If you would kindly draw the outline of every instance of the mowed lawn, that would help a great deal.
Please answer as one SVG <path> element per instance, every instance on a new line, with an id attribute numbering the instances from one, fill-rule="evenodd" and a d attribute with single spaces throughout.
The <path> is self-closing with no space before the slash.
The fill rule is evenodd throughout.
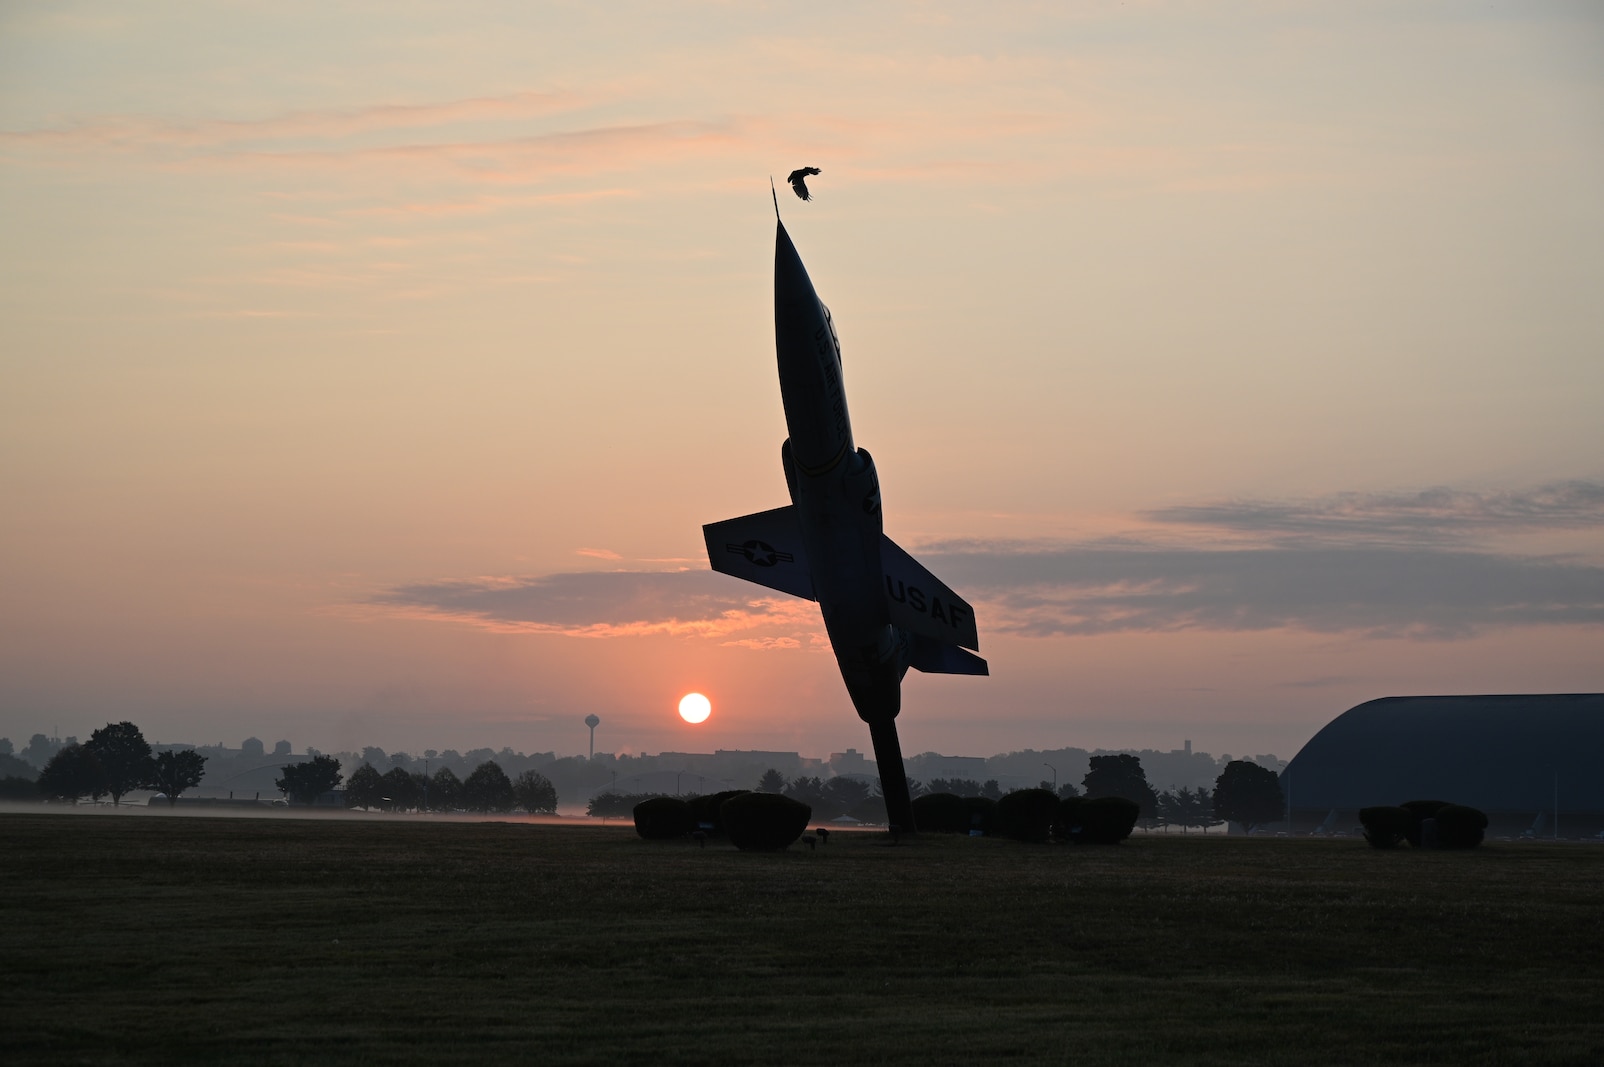
<path id="1" fill-rule="evenodd" d="M 838 833 L 821 849 L 745 855 L 723 844 L 643 843 L 627 828 L 396 818 L 346 820 L 0 814 L 0 962 L 5 980 L 0 1052 L 6 1063 L 339 1063 L 764 1064 L 1201 1063 L 1604 1063 L 1604 846 L 1494 843 L 1467 853 L 1374 852 L 1360 841 L 1138 835 L 1120 847 L 1031 846 L 1000 840 L 928 836 L 893 847 L 880 835 Z"/>

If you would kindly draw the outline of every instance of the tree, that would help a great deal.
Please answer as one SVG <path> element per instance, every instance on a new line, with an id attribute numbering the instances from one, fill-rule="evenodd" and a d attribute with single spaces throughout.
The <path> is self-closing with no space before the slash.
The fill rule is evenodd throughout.
<path id="1" fill-rule="evenodd" d="M 0 776 L 21 778 L 31 783 L 38 778 L 38 769 L 24 760 L 9 754 L 0 754 Z"/>
<path id="2" fill-rule="evenodd" d="M 630 815 L 639 804 L 645 801 L 665 796 L 659 793 L 623 794 L 610 791 L 605 791 L 592 796 L 587 805 L 587 815 L 604 818 Z"/>
<path id="3" fill-rule="evenodd" d="M 558 801 L 557 792 L 553 784 L 541 774 L 533 770 L 524 770 L 513 783 L 513 792 L 516 799 L 526 812 L 555 814 Z"/>
<path id="4" fill-rule="evenodd" d="M 460 802 L 463 786 L 461 781 L 449 767 L 443 766 L 431 776 L 428 795 L 429 804 L 432 810 L 441 811 L 448 811 L 457 807 Z"/>
<path id="5" fill-rule="evenodd" d="M 776 769 L 770 768 L 761 777 L 757 786 L 758 791 L 770 793 L 782 793 L 786 785 L 786 778 Z"/>
<path id="6" fill-rule="evenodd" d="M 74 744 L 61 749 L 52 756 L 40 773 L 36 783 L 38 791 L 48 798 L 65 799 L 75 804 L 83 796 L 99 797 L 105 793 L 104 772 L 96 755 L 82 746 Z"/>
<path id="7" fill-rule="evenodd" d="M 345 799 L 347 807 L 361 807 L 365 809 L 377 806 L 385 794 L 381 775 L 368 763 L 364 763 L 349 778 L 346 784 Z"/>
<path id="8" fill-rule="evenodd" d="M 93 733 L 83 747 L 95 755 L 102 770 L 104 792 L 112 796 L 114 806 L 120 803 L 120 798 L 131 790 L 142 787 L 150 779 L 153 769 L 151 750 L 138 727 L 130 722 L 109 724 Z"/>
<path id="9" fill-rule="evenodd" d="M 22 758 L 33 765 L 37 769 L 42 769 L 49 761 L 63 746 L 42 733 L 35 733 L 21 753 Z"/>
<path id="10" fill-rule="evenodd" d="M 388 801 L 390 810 L 410 810 L 417 807 L 422 797 L 422 790 L 409 771 L 402 767 L 396 766 L 382 776 L 383 799 Z"/>
<path id="11" fill-rule="evenodd" d="M 0 800 L 21 801 L 36 801 L 40 799 L 36 778 L 13 775 L 0 776 Z"/>
<path id="12" fill-rule="evenodd" d="M 799 776 L 783 791 L 784 795 L 807 805 L 812 809 L 820 811 L 827 805 L 822 780 L 817 777 Z"/>
<path id="13" fill-rule="evenodd" d="M 499 765 L 493 760 L 487 760 L 475 768 L 463 785 L 463 798 L 465 806 L 470 810 L 482 812 L 505 812 L 510 810 L 516 801 L 511 782 Z"/>
<path id="14" fill-rule="evenodd" d="M 152 769 L 149 777 L 144 784 L 165 794 L 171 807 L 185 790 L 198 786 L 204 777 L 204 768 L 207 758 L 192 750 L 168 751 L 157 754 L 152 761 Z"/>
<path id="15" fill-rule="evenodd" d="M 275 779 L 274 785 L 296 803 L 312 805 L 321 794 L 337 788 L 342 778 L 340 762 L 332 757 L 319 755 L 310 760 L 285 766 L 281 777 Z"/>
<path id="16" fill-rule="evenodd" d="M 1230 761 L 1216 781 L 1212 799 L 1213 812 L 1219 819 L 1241 823 L 1248 834 L 1255 828 L 1284 817 L 1285 798 L 1277 775 L 1272 771 L 1246 760 Z"/>
<path id="17" fill-rule="evenodd" d="M 848 813 L 859 807 L 870 795 L 870 788 L 867 783 L 852 778 L 839 776 L 829 779 L 824 785 L 822 791 L 822 805 L 813 805 L 816 816 L 827 819 Z"/>
<path id="18" fill-rule="evenodd" d="M 1216 817 L 1210 792 L 1199 785 L 1191 790 L 1183 789 L 1176 794 L 1180 800 L 1186 821 L 1184 827 L 1199 827 L 1206 833 L 1209 827 L 1217 824 L 1220 820 Z"/>
<path id="19" fill-rule="evenodd" d="M 1167 829 L 1170 825 L 1184 826 L 1184 802 L 1176 792 L 1162 791 L 1157 794 L 1155 807 L 1156 817 L 1156 822 Z"/>
<path id="20" fill-rule="evenodd" d="M 1139 758 L 1130 754 L 1090 756 L 1089 769 L 1083 780 L 1085 795 L 1088 799 L 1112 796 L 1123 797 L 1138 804 L 1141 818 L 1152 819 L 1156 814 L 1156 793 L 1148 783 Z"/>

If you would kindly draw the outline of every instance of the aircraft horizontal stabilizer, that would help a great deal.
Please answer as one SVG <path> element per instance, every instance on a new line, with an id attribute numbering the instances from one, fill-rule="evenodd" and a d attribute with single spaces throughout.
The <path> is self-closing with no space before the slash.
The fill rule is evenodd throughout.
<path id="1" fill-rule="evenodd" d="M 979 676 L 989 676 L 989 667 L 985 660 L 962 648 L 919 635 L 912 635 L 908 666 L 923 673 L 934 673 Z"/>
<path id="2" fill-rule="evenodd" d="M 710 563 L 713 569 L 766 587 L 810 600 L 815 596 L 794 506 L 787 506 L 704 525 L 704 537 Z"/>
<path id="3" fill-rule="evenodd" d="M 978 650 L 978 634 L 973 610 L 967 603 L 890 539 L 881 535 L 881 560 L 889 618 L 894 625 L 912 634 L 930 638 L 937 642 Z"/>

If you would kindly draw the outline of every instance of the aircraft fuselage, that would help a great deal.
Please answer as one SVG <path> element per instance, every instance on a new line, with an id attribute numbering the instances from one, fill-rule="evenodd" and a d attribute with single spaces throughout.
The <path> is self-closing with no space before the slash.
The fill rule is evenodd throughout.
<path id="1" fill-rule="evenodd" d="M 845 394 L 839 342 L 828 310 L 818 297 L 783 224 L 777 227 L 775 261 L 775 327 L 777 363 L 789 437 L 781 452 L 788 486 L 808 556 L 815 594 L 844 680 L 859 717 L 870 724 L 894 718 L 900 710 L 900 683 L 907 665 L 898 659 L 898 640 L 886 609 L 881 562 L 882 515 L 879 483 L 872 456 L 855 448 Z"/>

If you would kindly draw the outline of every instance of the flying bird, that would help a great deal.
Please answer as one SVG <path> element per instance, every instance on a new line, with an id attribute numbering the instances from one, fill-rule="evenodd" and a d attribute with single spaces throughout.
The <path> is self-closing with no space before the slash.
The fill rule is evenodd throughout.
<path id="1" fill-rule="evenodd" d="M 811 196 L 804 181 L 806 177 L 820 174 L 822 172 L 816 167 L 803 167 L 790 173 L 787 179 L 796 195 L 805 202 L 811 200 Z"/>

